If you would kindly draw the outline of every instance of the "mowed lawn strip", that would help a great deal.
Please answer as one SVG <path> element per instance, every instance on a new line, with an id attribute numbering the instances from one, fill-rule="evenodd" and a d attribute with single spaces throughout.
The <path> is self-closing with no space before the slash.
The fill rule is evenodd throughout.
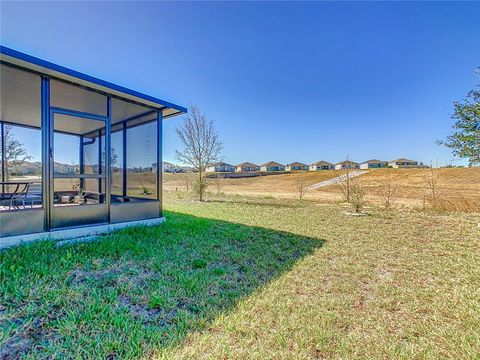
<path id="1" fill-rule="evenodd" d="M 101 241 L 57 248 L 50 242 L 0 252 L 1 298 L 0 318 L 1 348 L 22 348 L 26 357 L 135 358 L 402 358 L 473 358 L 480 354 L 480 216 L 476 214 L 439 214 L 415 212 L 387 213 L 371 208 L 369 216 L 357 217 L 345 215 L 343 206 L 257 197 L 219 196 L 204 204 L 167 195 L 167 222 L 159 227 L 127 230 L 103 237 Z"/>

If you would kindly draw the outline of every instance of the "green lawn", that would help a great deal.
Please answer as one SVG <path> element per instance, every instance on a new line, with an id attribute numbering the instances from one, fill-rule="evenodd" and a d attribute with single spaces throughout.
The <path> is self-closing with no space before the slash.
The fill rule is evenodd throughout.
<path id="1" fill-rule="evenodd" d="M 346 216 L 342 206 L 266 198 L 219 197 L 205 204 L 169 196 L 166 211 L 167 223 L 158 227 L 127 230 L 103 237 L 99 241 L 58 247 L 47 242 L 0 251 L 0 359 L 22 355 L 28 358 L 239 358 L 475 358 L 480 357 L 480 218 L 477 214 L 432 214 L 410 211 L 390 214 L 371 208 L 367 217 Z"/>

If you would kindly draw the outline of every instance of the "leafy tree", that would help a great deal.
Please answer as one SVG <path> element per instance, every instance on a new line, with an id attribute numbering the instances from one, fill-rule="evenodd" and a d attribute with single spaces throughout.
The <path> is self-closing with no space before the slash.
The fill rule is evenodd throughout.
<path id="1" fill-rule="evenodd" d="M 193 189 L 199 196 L 201 202 L 204 194 L 208 185 L 207 181 L 203 177 L 207 166 L 221 159 L 221 153 L 223 146 L 214 127 L 213 122 L 207 119 L 204 113 L 200 111 L 197 107 L 193 106 L 185 117 L 183 124 L 175 129 L 183 146 L 183 151 L 176 150 L 176 159 L 185 164 L 191 165 L 197 173 L 198 176 L 196 181 L 193 185 Z"/>
<path id="2" fill-rule="evenodd" d="M 110 166 L 113 167 L 117 164 L 118 160 L 118 154 L 116 153 L 116 149 L 112 147 L 111 150 L 110 162 Z"/>
<path id="3" fill-rule="evenodd" d="M 461 102 L 454 102 L 454 114 L 450 117 L 456 121 L 453 127 L 454 131 L 452 135 L 448 136 L 446 140 L 439 140 L 437 143 L 451 148 L 454 155 L 459 157 L 469 159 L 469 166 L 480 165 L 480 83 L 479 88 L 468 93 L 466 98 Z M 480 68 L 478 68 L 476 73 L 480 75 Z"/>
<path id="4" fill-rule="evenodd" d="M 15 164 L 15 162 L 26 161 L 31 159 L 32 157 L 28 155 L 23 143 L 20 140 L 16 139 L 12 133 L 12 127 L 8 125 L 4 125 L 4 138 L 3 138 L 5 149 L 5 169 L 7 169 L 6 174 L 6 178 L 9 179 L 9 173 L 8 169 L 9 163 Z"/>
<path id="5" fill-rule="evenodd" d="M 112 168 L 117 165 L 118 159 L 118 154 L 116 153 L 116 149 L 113 147 L 111 147 L 110 158 L 110 165 Z M 102 158 L 101 156 L 102 162 L 102 166 L 105 166 L 106 156 L 106 150 L 105 148 L 102 152 Z"/>

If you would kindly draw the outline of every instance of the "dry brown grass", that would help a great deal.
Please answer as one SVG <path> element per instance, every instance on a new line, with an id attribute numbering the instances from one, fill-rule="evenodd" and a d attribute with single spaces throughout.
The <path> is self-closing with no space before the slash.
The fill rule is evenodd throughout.
<path id="1" fill-rule="evenodd" d="M 233 178 L 228 180 L 222 188 L 222 192 L 229 193 L 251 194 L 256 195 L 275 195 L 282 194 L 291 197 L 298 197 L 298 187 L 297 185 L 298 177 L 304 178 L 308 186 L 335 177 L 335 171 L 320 171 L 316 172 L 295 172 L 283 174 L 244 178 Z M 183 189 L 182 177 L 186 174 L 164 174 L 164 189 L 168 190 Z M 196 174 L 190 174 L 192 177 Z"/>
<path id="2" fill-rule="evenodd" d="M 382 193 L 384 185 L 391 175 L 397 186 L 396 195 L 396 206 L 417 207 L 422 207 L 425 191 L 425 181 L 423 176 L 429 169 L 380 169 L 371 171 L 367 174 L 360 176 L 359 183 L 365 191 L 365 199 L 368 203 L 378 205 L 383 204 Z M 439 177 L 438 183 L 439 197 L 437 209 L 448 211 L 480 211 L 480 168 L 456 168 L 448 169 L 434 169 Z M 257 195 L 292 198 L 298 197 L 296 182 L 297 176 L 304 177 L 308 186 L 337 176 L 337 172 L 333 171 L 304 172 L 265 176 L 252 178 L 229 179 L 222 189 L 224 193 L 247 195 Z M 325 203 L 340 202 L 342 198 L 340 190 L 335 184 L 327 187 L 307 192 L 305 198 Z M 182 176 L 186 174 L 164 174 L 164 190 L 183 190 Z"/>
<path id="3" fill-rule="evenodd" d="M 456 211 L 480 211 L 480 168 L 446 168 L 442 169 L 434 169 L 434 173 L 438 176 L 438 181 L 437 186 L 439 191 L 437 209 L 441 210 Z M 380 169 L 371 171 L 359 178 L 359 182 L 363 186 L 370 201 L 376 204 L 380 202 L 383 185 L 391 175 L 398 187 L 396 195 L 399 205 L 414 206 L 423 206 L 423 200 L 426 188 L 424 176 L 430 169 Z M 335 192 L 336 190 L 331 187 L 318 190 L 325 192 Z"/>

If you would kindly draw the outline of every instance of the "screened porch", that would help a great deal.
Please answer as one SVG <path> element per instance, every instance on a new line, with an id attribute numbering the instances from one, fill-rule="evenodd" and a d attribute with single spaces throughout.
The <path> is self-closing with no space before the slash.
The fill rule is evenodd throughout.
<path id="1" fill-rule="evenodd" d="M 18 57 L 7 56 L 3 53 L 0 69 L 1 82 L 0 107 L 0 237 L 43 232 L 72 227 L 123 222 L 161 217 L 161 170 L 161 127 L 162 118 L 184 112 L 183 108 L 171 107 L 142 99 L 125 92 L 125 98 L 116 86 L 109 93 L 109 84 L 79 73 L 78 82 L 71 75 L 67 76 L 57 68 L 53 76 L 51 67 L 30 66 L 32 62 L 19 61 Z"/>

